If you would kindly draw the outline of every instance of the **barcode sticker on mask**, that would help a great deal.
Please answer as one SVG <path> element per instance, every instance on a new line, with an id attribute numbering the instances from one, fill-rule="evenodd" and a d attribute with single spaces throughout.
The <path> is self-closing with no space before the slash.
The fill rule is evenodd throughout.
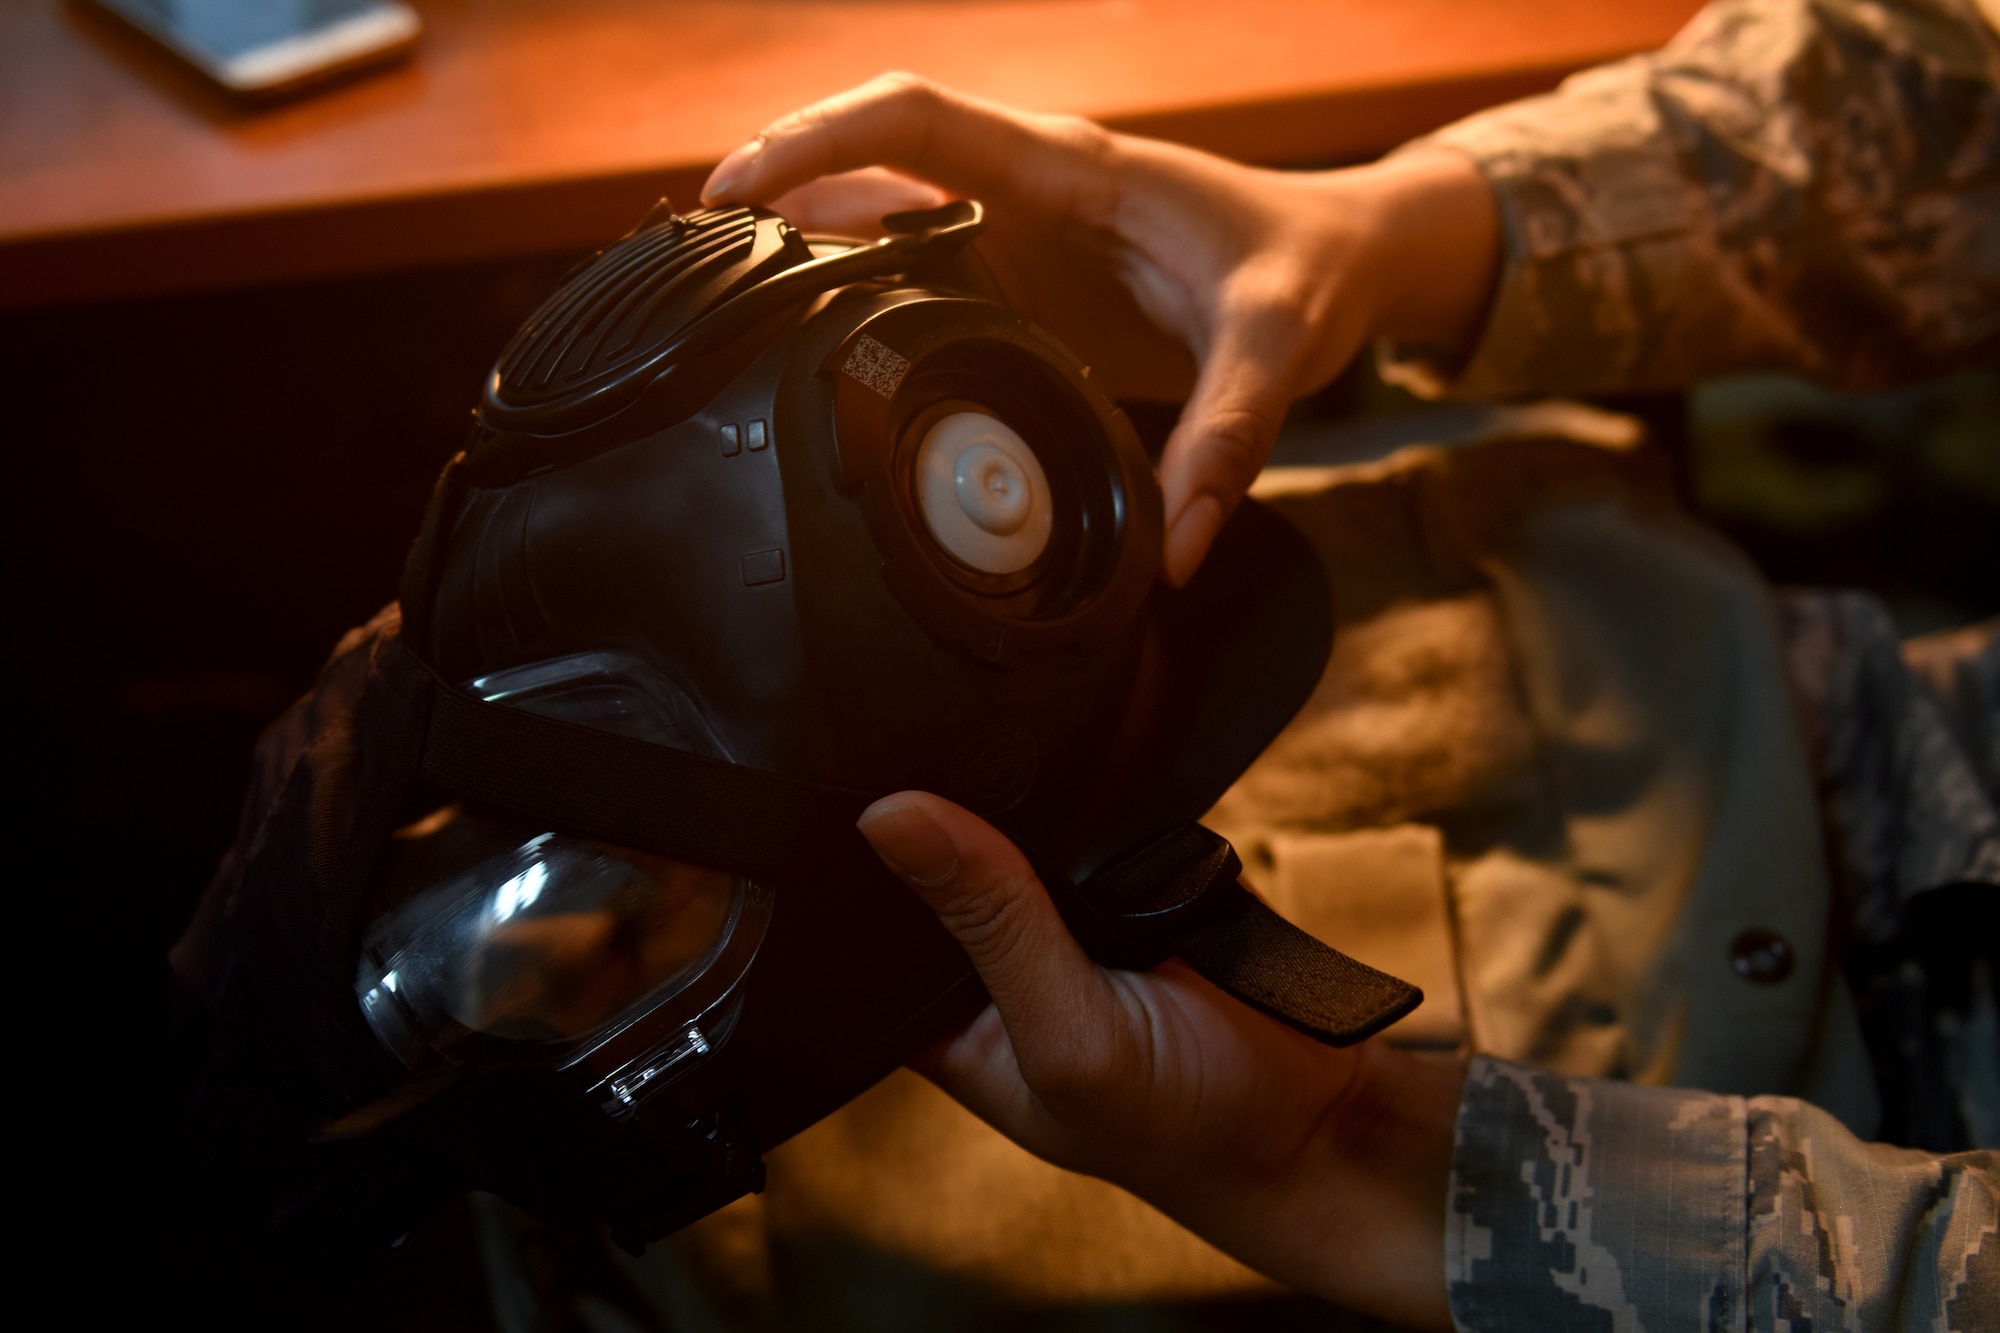
<path id="1" fill-rule="evenodd" d="M 910 361 L 876 339 L 863 335 L 858 340 L 843 367 L 843 372 L 886 399 L 892 396 L 910 368 Z"/>

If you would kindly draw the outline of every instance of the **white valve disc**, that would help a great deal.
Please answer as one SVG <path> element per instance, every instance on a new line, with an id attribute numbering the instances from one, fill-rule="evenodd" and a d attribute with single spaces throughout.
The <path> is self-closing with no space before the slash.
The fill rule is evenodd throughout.
<path id="1" fill-rule="evenodd" d="M 1035 454 L 1022 437 L 997 418 L 969 410 L 949 415 L 930 427 L 919 447 L 916 463 L 916 498 L 927 527 L 943 550 L 977 571 L 996 575 L 1016 573 L 1033 563 L 1046 548 L 1053 528 L 1053 505 L 1046 476 Z"/>

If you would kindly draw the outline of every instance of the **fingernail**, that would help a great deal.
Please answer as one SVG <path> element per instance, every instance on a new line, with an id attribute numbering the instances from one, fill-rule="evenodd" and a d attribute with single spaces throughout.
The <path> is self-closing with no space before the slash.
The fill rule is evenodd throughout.
<path id="1" fill-rule="evenodd" d="M 1175 587 L 1183 587 L 1194 575 L 1221 525 L 1223 517 L 1221 504 L 1213 495 L 1197 495 L 1170 524 L 1165 544 L 1164 571 L 1168 582 Z"/>
<path id="2" fill-rule="evenodd" d="M 904 879 L 921 886 L 932 887 L 948 881 L 958 869 L 957 850 L 948 835 L 924 810 L 913 804 L 879 802 L 865 810 L 856 824 L 884 862 Z"/>
<path id="3" fill-rule="evenodd" d="M 764 145 L 763 140 L 759 137 L 747 143 L 725 157 L 714 170 L 701 192 L 701 201 L 707 205 L 724 200 L 745 184 Z"/>

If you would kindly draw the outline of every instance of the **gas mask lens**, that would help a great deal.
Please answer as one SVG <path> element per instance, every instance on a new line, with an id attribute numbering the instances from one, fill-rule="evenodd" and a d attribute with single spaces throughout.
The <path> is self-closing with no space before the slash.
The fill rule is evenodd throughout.
<path id="1" fill-rule="evenodd" d="M 382 916 L 369 931 L 361 990 L 365 1010 L 396 1007 L 431 1047 L 448 1046 L 458 1029 L 512 1041 L 578 1040 L 655 991 L 679 989 L 714 954 L 742 907 L 736 876 L 546 832 L 518 839 L 518 832 L 449 806 L 399 834 L 400 874 L 446 872 L 443 881 Z M 406 1061 L 423 1064 L 422 1052 L 410 1052 Z"/>
<path id="2" fill-rule="evenodd" d="M 640 1091 L 663 1087 L 728 1037 L 741 1003 L 742 982 L 770 919 L 770 891 L 739 875 L 499 820 L 450 805 L 399 831 L 382 899 L 387 905 L 366 931 L 355 985 L 363 1013 L 378 1038 L 412 1070 L 516 1058 L 534 1048 L 553 1054 L 559 1068 L 585 1064 L 609 1109 L 634 1104 Z M 716 749 L 686 694 L 636 660 L 616 654 L 592 654 L 496 673 L 469 686 L 487 699 L 687 748 Z"/>

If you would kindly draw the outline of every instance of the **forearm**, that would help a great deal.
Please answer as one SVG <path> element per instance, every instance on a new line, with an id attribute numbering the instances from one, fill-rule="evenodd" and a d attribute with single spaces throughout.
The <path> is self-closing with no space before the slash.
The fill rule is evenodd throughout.
<path id="1" fill-rule="evenodd" d="M 1399 339 L 1386 358 L 1390 374 L 1426 392 L 1470 396 L 1672 388 L 1708 375 L 1777 368 L 1850 384 L 1878 383 L 1937 371 L 1993 353 L 2000 311 L 2000 133 L 2000 41 L 1965 0 L 1729 0 L 1711 6 L 1662 52 L 1578 75 L 1556 93 L 1498 108 L 1444 129 L 1421 146 L 1456 148 L 1480 163 L 1498 202 L 1506 258 L 1482 332 L 1471 347 Z"/>

